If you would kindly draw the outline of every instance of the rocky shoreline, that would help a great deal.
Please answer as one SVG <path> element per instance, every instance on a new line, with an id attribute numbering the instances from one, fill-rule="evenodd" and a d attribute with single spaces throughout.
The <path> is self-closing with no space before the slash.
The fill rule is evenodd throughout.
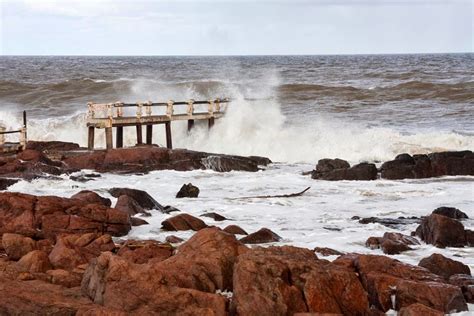
<path id="1" fill-rule="evenodd" d="M 431 244 L 436 247 L 474 247 L 474 232 L 463 225 L 468 215 L 455 208 L 444 207 L 417 218 L 353 218 L 362 224 L 379 223 L 388 227 L 417 223 L 417 228 L 411 236 L 393 233 L 370 237 L 365 244 L 368 249 L 380 249 L 388 256 L 356 253 L 345 253 L 328 247 L 312 249 L 289 246 L 274 246 L 283 237 L 266 228 L 247 232 L 237 225 L 229 225 L 222 229 L 208 224 L 209 220 L 226 221 L 226 217 L 214 212 L 206 212 L 197 217 L 158 202 L 145 191 L 116 187 L 107 190 L 117 201 L 113 207 L 111 200 L 90 191 L 81 191 L 70 197 L 42 196 L 11 192 L 0 192 L 0 314 L 114 315 L 316 315 L 321 313 L 344 315 L 383 315 L 390 310 L 397 310 L 399 315 L 440 315 L 468 310 L 468 304 L 474 304 L 474 280 L 468 265 L 436 253 L 422 259 L 417 266 L 403 263 L 389 256 L 407 251 L 421 243 Z M 255 171 L 271 162 L 266 158 L 219 155 L 183 150 L 172 150 L 156 147 L 143 147 L 95 152 L 87 152 L 74 144 L 57 142 L 43 143 L 37 142 L 15 157 L 0 158 L 0 182 L 5 188 L 17 181 L 71 174 L 81 169 L 129 174 L 142 174 L 150 171 L 168 169 L 179 170 L 210 169 L 223 172 L 232 170 Z M 428 154 L 429 163 L 421 158 L 402 155 L 378 168 L 366 163 L 351 167 L 341 159 L 325 159 L 318 162 L 312 178 L 328 180 L 369 180 L 392 177 L 418 178 L 445 175 L 472 175 L 473 152 Z M 155 212 L 170 214 L 161 224 L 165 231 L 196 231 L 187 241 L 171 234 L 165 241 L 122 239 L 135 226 L 147 224 L 146 217 Z M 197 198 L 200 190 L 191 184 L 185 184 L 176 197 Z M 89 181 L 101 174 L 93 173 L 72 180 Z"/>

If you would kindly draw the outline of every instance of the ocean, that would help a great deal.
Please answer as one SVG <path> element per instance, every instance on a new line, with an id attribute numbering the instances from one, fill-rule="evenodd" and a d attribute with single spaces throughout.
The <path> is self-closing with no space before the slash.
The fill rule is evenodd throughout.
<path id="1" fill-rule="evenodd" d="M 211 130 L 200 124 L 188 135 L 185 123 L 172 123 L 174 147 L 219 153 L 266 156 L 276 162 L 258 173 L 237 172 L 221 173 L 202 170 L 187 172 L 157 171 L 144 175 L 122 175 L 106 174 L 94 181 L 79 184 L 62 175 L 62 180 L 38 179 L 30 182 L 20 181 L 8 190 L 43 195 L 69 196 L 83 189 L 90 189 L 110 198 L 106 190 L 115 186 L 125 186 L 146 190 L 160 203 L 172 205 L 193 215 L 214 211 L 232 220 L 218 223 L 206 218 L 208 224 L 224 227 L 232 222 L 251 232 L 267 226 L 284 238 L 280 243 L 308 247 L 330 247 L 341 251 L 381 254 L 381 250 L 370 250 L 364 246 L 368 236 L 382 236 L 384 232 L 393 231 L 409 234 L 417 225 L 408 225 L 395 229 L 376 224 L 359 224 L 352 216 L 404 217 L 429 215 L 438 206 L 454 206 L 467 213 L 471 219 L 463 222 L 467 228 L 474 229 L 474 177 L 464 176 L 414 180 L 339 181 L 333 182 L 313 180 L 301 172 L 312 170 L 320 158 L 341 158 L 353 163 L 365 161 L 379 164 L 405 152 L 412 154 L 451 150 L 474 150 L 474 54 L 320 56 L 143 57 L 0 57 L 0 121 L 13 128 L 21 123 L 20 111 L 28 111 L 29 139 L 71 141 L 86 145 L 87 137 L 85 118 L 88 102 L 123 102 L 205 99 L 228 97 L 232 100 L 224 118 L 218 120 Z M 437 248 L 422 243 L 413 250 L 392 257 L 414 264 L 424 257 L 436 252 L 466 263 L 474 271 L 474 248 Z M 151 238 L 162 240 L 170 233 L 159 230 L 161 221 L 171 215 L 155 212 L 147 225 L 133 228 L 128 238 Z M 196 184 L 202 190 L 199 199 L 174 199 L 183 182 Z M 265 199 L 238 197 L 299 192 L 309 186 L 310 190 L 301 197 Z M 156 127 L 154 133 L 157 144 L 165 144 L 164 128 Z M 125 130 L 126 144 L 134 145 L 135 133 Z M 97 140 L 99 147 L 104 145 L 102 134 L 98 133 Z M 178 236 L 189 237 L 191 232 L 179 232 Z"/>

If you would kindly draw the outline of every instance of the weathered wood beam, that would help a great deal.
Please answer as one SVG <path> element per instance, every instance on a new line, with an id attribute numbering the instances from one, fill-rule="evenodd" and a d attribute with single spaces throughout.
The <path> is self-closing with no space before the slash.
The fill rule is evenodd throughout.
<path id="1" fill-rule="evenodd" d="M 123 127 L 121 126 L 117 127 L 116 128 L 116 148 L 122 148 L 123 146 Z"/>
<path id="2" fill-rule="evenodd" d="M 106 147 L 108 149 L 112 149 L 113 147 L 113 140 L 112 127 L 106 127 L 105 129 Z"/>
<path id="3" fill-rule="evenodd" d="M 172 149 L 172 141 L 171 126 L 171 122 L 167 122 L 165 123 L 166 139 L 166 144 L 168 149 Z"/>
<path id="4" fill-rule="evenodd" d="M 94 150 L 94 145 L 95 131 L 95 127 L 93 126 L 89 126 L 88 129 L 88 150 Z"/>
<path id="5" fill-rule="evenodd" d="M 153 125 L 146 125 L 146 144 L 148 145 L 152 145 L 153 139 L 152 141 L 153 135 Z"/>
<path id="6" fill-rule="evenodd" d="M 142 130 L 142 126 L 141 124 L 137 124 L 136 126 L 137 138 L 137 143 L 138 145 L 143 144 Z"/>

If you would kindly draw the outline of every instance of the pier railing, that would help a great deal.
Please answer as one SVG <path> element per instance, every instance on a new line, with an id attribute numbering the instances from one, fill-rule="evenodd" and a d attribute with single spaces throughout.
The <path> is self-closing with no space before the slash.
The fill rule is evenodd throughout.
<path id="1" fill-rule="evenodd" d="M 123 127 L 130 126 L 135 126 L 137 134 L 137 144 L 142 144 L 142 126 L 146 125 L 146 144 L 152 144 L 153 125 L 160 124 L 165 125 L 167 147 L 172 149 L 171 127 L 171 122 L 179 120 L 188 120 L 188 131 L 192 129 L 196 120 L 208 120 L 208 124 L 209 128 L 213 126 L 214 120 L 223 116 L 225 112 L 227 103 L 231 101 L 226 98 L 201 101 L 192 100 L 175 102 L 171 100 L 167 102 L 152 102 L 152 101 L 132 103 L 114 102 L 116 103 L 88 103 L 87 125 L 89 130 L 88 137 L 88 147 L 90 151 L 94 148 L 95 128 L 105 129 L 106 147 L 108 149 L 113 148 L 113 143 L 112 128 L 116 127 L 116 148 L 123 147 Z M 165 107 L 166 110 L 164 114 L 153 113 L 153 107 Z M 195 107 L 201 105 L 208 105 L 205 111 L 197 111 Z M 134 108 L 133 115 L 125 113 L 128 108 Z M 185 112 L 175 108 L 178 106 L 186 106 Z"/>
<path id="2" fill-rule="evenodd" d="M 16 130 L 9 130 L 4 126 L 0 124 L 0 153 L 8 153 L 21 151 L 26 149 L 27 139 L 27 128 L 26 115 L 26 111 L 23 111 L 23 126 Z M 10 134 L 19 134 L 18 142 L 6 142 L 6 135 Z"/>

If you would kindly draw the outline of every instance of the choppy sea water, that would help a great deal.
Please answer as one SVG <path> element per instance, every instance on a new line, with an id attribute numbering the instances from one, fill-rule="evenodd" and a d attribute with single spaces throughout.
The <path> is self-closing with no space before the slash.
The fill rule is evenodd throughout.
<path id="1" fill-rule="evenodd" d="M 218 222 L 203 217 L 207 224 L 223 227 L 234 223 L 251 232 L 267 226 L 284 238 L 279 244 L 290 244 L 309 248 L 329 247 L 342 251 L 381 254 L 381 250 L 369 250 L 363 245 L 369 236 L 381 236 L 389 230 L 408 234 L 416 228 L 416 224 L 393 229 L 377 224 L 364 225 L 352 220 L 353 216 L 405 217 L 427 215 L 438 206 L 455 206 L 472 218 L 463 222 L 466 228 L 474 229 L 474 177 L 447 177 L 417 180 L 355 182 L 347 181 L 330 182 L 313 180 L 300 173 L 312 169 L 319 158 L 344 158 L 352 163 L 363 161 L 379 162 L 392 159 L 399 153 L 423 153 L 446 150 L 474 150 L 474 69 L 473 53 L 447 55 L 209 57 L 0 57 L 0 120 L 12 127 L 20 122 L 18 112 L 26 108 L 29 114 L 30 139 L 72 141 L 86 145 L 85 111 L 87 102 L 140 101 L 150 100 L 157 101 L 230 97 L 232 101 L 224 118 L 217 121 L 212 131 L 200 125 L 188 136 L 185 124 L 173 123 L 174 146 L 221 153 L 266 156 L 277 162 L 263 171 L 255 173 L 238 172 L 220 173 L 199 170 L 190 172 L 158 171 L 143 176 L 133 175 L 127 176 L 107 174 L 97 180 L 85 183 L 73 182 L 66 177 L 62 180 L 38 180 L 15 184 L 10 190 L 42 195 L 46 194 L 69 196 L 83 189 L 92 189 L 109 198 L 106 189 L 116 186 L 143 189 L 164 205 L 169 204 L 195 216 L 211 210 L 227 217 L 232 221 Z M 465 263 L 474 271 L 474 248 L 452 248 L 440 249 L 424 244 L 393 258 L 414 264 L 435 251 Z M 170 216 L 154 212 L 149 225 L 133 228 L 129 237 L 163 239 L 170 234 L 160 230 L 161 221 Z M 174 199 L 182 183 L 196 184 L 202 190 L 199 199 Z M 292 193 L 300 191 L 309 186 L 310 190 L 302 197 L 261 199 L 239 197 Z M 164 130 L 154 128 L 156 143 L 164 144 Z M 134 133 L 126 131 L 128 145 L 134 144 Z M 178 236 L 189 237 L 192 232 L 179 232 Z M 97 141 L 101 144 L 102 138 L 98 132 Z"/>

